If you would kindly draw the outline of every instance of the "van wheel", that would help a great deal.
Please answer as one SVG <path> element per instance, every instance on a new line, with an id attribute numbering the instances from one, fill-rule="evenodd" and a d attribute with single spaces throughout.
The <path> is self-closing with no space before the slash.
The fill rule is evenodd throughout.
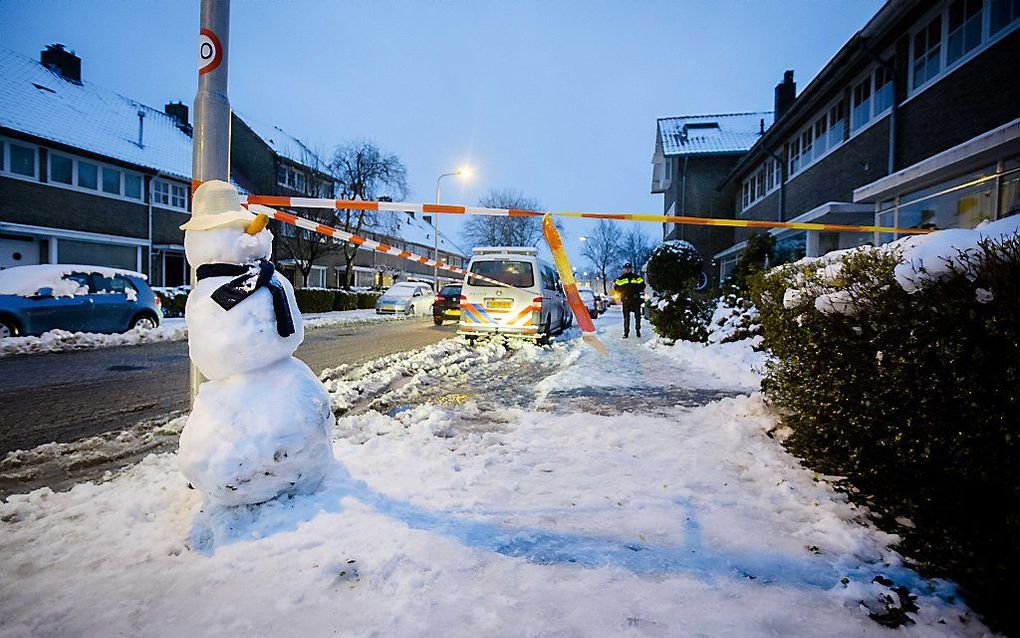
<path id="1" fill-rule="evenodd" d="M 552 336 L 551 331 L 551 316 L 546 321 L 543 331 L 543 333 L 538 340 L 538 345 L 548 345 L 550 342 Z"/>
<path id="2" fill-rule="evenodd" d="M 440 317 L 433 316 L 433 320 L 435 325 L 438 326 L 442 325 L 443 321 L 444 320 Z"/>
<path id="3" fill-rule="evenodd" d="M 5 338 L 17 336 L 20 332 L 17 325 L 13 320 L 6 318 L 0 318 L 0 338 Z"/>
<path id="4" fill-rule="evenodd" d="M 413 305 L 409 305 L 406 311 L 405 310 L 405 315 L 409 317 L 414 315 L 415 313 L 415 309 Z"/>

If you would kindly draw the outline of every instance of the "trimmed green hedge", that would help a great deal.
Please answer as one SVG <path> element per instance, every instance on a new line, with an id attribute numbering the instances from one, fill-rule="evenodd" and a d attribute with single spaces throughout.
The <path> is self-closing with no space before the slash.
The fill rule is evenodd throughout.
<path id="1" fill-rule="evenodd" d="M 303 313 L 318 313 L 339 310 L 374 309 L 376 301 L 381 294 L 380 292 L 349 291 L 315 288 L 302 288 L 294 290 L 299 309 Z"/>
<path id="2" fill-rule="evenodd" d="M 881 526 L 904 537 L 902 552 L 916 562 L 924 575 L 950 578 L 959 583 L 968 602 L 1001 629 L 1018 630 L 1016 614 L 1012 613 L 1015 572 L 1020 569 L 1020 335 L 1020 238 L 996 244 L 985 242 L 977 252 L 961 256 L 962 266 L 908 295 L 893 278 L 897 257 L 878 250 L 854 251 L 837 262 L 789 265 L 752 276 L 752 293 L 760 315 L 765 347 L 771 352 L 762 389 L 792 432 L 784 444 L 810 467 L 825 474 L 846 477 L 844 485 L 854 500 L 871 508 Z"/>
<path id="3" fill-rule="evenodd" d="M 159 289 L 153 288 L 153 292 L 159 297 L 161 303 L 161 307 L 164 317 L 183 317 L 184 315 L 188 293 L 180 289 Z"/>

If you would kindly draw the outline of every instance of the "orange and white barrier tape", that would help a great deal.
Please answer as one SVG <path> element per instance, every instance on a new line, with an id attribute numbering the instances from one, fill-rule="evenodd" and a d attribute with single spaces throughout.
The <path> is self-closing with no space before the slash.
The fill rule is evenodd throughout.
<path id="1" fill-rule="evenodd" d="M 272 219 L 323 235 L 328 236 L 379 252 L 396 256 L 403 259 L 428 266 L 435 267 L 462 275 L 470 275 L 472 279 L 477 279 L 491 284 L 509 288 L 514 287 L 497 280 L 473 273 L 469 273 L 466 269 L 451 265 L 443 261 L 438 261 L 400 249 L 396 247 L 354 234 L 260 204 L 250 203 L 246 205 L 251 212 L 264 214 Z"/>
<path id="2" fill-rule="evenodd" d="M 550 214 L 546 214 L 543 218 L 543 233 L 551 251 L 556 268 L 559 273 L 568 304 L 575 317 L 582 332 L 582 339 L 604 355 L 608 354 L 605 347 L 596 335 L 595 327 L 586 307 L 580 298 L 575 280 L 559 233 Z"/>
<path id="3" fill-rule="evenodd" d="M 819 231 L 866 232 L 909 234 L 929 234 L 931 229 L 905 228 L 865 225 L 827 224 L 808 222 L 787 222 L 731 219 L 687 216 L 671 216 L 629 213 L 604 213 L 561 211 L 544 212 L 527 210 L 448 205 L 351 200 L 255 195 L 242 196 L 242 200 L 254 204 L 282 207 L 338 209 L 397 212 L 410 211 L 429 214 L 458 214 L 521 217 L 541 217 L 548 213 L 555 217 L 660 223 L 670 223 L 709 226 L 770 229 L 774 228 Z"/>

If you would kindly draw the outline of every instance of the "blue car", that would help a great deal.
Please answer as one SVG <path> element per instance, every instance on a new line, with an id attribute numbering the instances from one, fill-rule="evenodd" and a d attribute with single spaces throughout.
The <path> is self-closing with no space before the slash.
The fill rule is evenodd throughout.
<path id="1" fill-rule="evenodd" d="M 162 315 L 160 300 L 145 281 L 145 276 L 137 272 L 96 266 L 55 264 L 16 267 L 0 270 L 0 338 L 22 335 L 40 335 L 50 330 L 59 329 L 74 332 L 123 332 L 134 328 L 151 329 L 159 325 Z"/>

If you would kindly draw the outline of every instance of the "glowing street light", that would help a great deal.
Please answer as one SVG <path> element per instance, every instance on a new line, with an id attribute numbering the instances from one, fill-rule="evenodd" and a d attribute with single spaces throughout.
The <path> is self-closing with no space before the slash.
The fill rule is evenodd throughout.
<path id="1" fill-rule="evenodd" d="M 440 201 L 441 189 L 440 191 L 441 180 L 445 177 L 458 176 L 466 180 L 471 178 L 472 170 L 470 167 L 464 166 L 455 171 L 441 174 L 437 179 L 436 186 L 436 205 L 440 205 Z M 434 261 L 439 262 L 438 251 L 438 243 L 439 231 L 438 227 L 439 213 L 433 214 L 434 230 Z M 434 266 L 434 279 L 435 291 L 437 294 L 439 290 L 438 279 L 438 265 Z"/>

